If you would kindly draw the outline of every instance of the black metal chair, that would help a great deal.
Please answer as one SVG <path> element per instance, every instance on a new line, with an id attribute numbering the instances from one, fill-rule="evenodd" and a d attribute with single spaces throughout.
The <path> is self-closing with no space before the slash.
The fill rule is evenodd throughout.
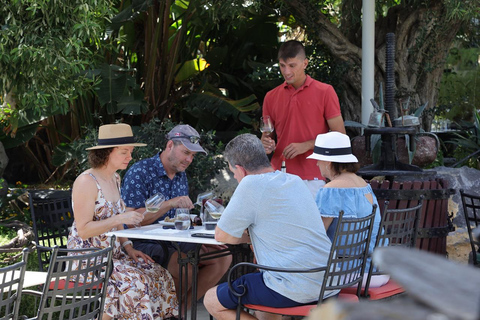
<path id="1" fill-rule="evenodd" d="M 294 269 L 278 268 L 245 262 L 239 263 L 232 267 L 228 274 L 228 283 L 230 291 L 238 298 L 237 319 L 240 319 L 241 311 L 243 307 L 249 309 L 290 316 L 307 316 L 311 309 L 315 308 L 318 304 L 306 305 L 290 308 L 275 308 L 258 305 L 242 305 L 241 300 L 246 293 L 246 288 L 233 288 L 231 279 L 237 268 L 252 267 L 264 270 L 293 273 L 308 273 L 325 272 L 323 282 L 318 288 L 319 294 L 318 305 L 322 303 L 326 291 L 340 289 L 357 285 L 357 295 L 349 294 L 344 295 L 340 294 L 340 298 L 357 301 L 360 294 L 361 286 L 365 270 L 365 264 L 375 216 L 376 206 L 374 204 L 372 212 L 369 216 L 357 219 L 343 218 L 343 211 L 340 212 L 339 218 L 327 265 L 309 269 Z M 352 240 L 347 243 L 346 239 Z M 237 292 L 237 290 L 242 290 L 242 292 Z"/>
<path id="2" fill-rule="evenodd" d="M 389 201 L 385 201 L 384 209 L 375 244 L 375 248 L 387 246 L 401 246 L 411 248 L 415 247 L 417 236 L 418 223 L 422 212 L 423 202 L 423 196 L 416 206 L 402 209 L 388 209 Z M 383 286 L 376 288 L 369 288 L 372 275 L 380 275 L 385 273 L 376 268 L 372 262 L 368 271 L 365 287 L 363 291 L 363 296 L 375 300 L 387 298 L 404 292 L 404 289 L 392 280 Z"/>
<path id="3" fill-rule="evenodd" d="M 50 260 L 50 250 L 44 250 L 40 247 L 53 247 L 57 245 L 61 248 L 66 248 L 68 234 L 71 226 L 74 220 L 72 205 L 71 190 L 66 191 L 60 190 L 39 190 L 29 192 L 29 198 L 31 215 L 33 223 L 33 227 L 38 254 L 39 270 L 44 272 L 48 268 L 48 264 Z"/>
<path id="4" fill-rule="evenodd" d="M 24 290 L 23 293 L 40 297 L 40 301 L 35 319 L 73 319 L 77 320 L 102 319 L 108 281 L 112 268 L 112 260 L 115 237 L 112 235 L 111 246 L 103 249 L 98 248 L 82 249 L 62 249 L 57 246 L 50 248 L 41 248 L 51 252 L 46 281 L 42 291 Z M 59 252 L 68 254 L 60 257 Z"/>
<path id="5" fill-rule="evenodd" d="M 480 196 L 475 195 L 466 193 L 461 188 L 460 193 L 462 202 L 463 210 L 472 251 L 471 252 L 469 262 L 473 263 L 474 266 L 480 267 L 480 246 L 479 242 L 475 238 L 472 231 L 480 226 Z"/>
<path id="6" fill-rule="evenodd" d="M 29 249 L 23 249 L 22 261 L 6 267 L 0 268 L 0 320 L 18 319 L 19 315 L 19 310 L 22 292 L 25 273 Z"/>

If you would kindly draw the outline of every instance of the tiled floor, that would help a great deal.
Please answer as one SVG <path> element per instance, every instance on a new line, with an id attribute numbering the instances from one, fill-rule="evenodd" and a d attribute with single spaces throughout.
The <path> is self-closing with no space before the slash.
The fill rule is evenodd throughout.
<path id="1" fill-rule="evenodd" d="M 197 320 L 208 320 L 210 319 L 210 315 L 209 314 L 205 308 L 202 301 L 199 301 L 197 304 Z M 189 320 L 191 315 L 189 313 L 187 318 L 185 319 L 188 320 Z"/>

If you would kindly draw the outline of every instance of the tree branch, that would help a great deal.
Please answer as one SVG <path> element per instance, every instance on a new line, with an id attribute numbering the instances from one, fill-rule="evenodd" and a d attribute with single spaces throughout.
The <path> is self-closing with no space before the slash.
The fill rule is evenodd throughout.
<path id="1" fill-rule="evenodd" d="M 17 236 L 8 243 L 0 246 L 0 253 L 15 252 L 21 251 L 25 247 L 29 245 L 34 238 L 33 230 L 30 226 L 23 222 L 16 220 L 10 222 L 6 222 L 0 221 L 0 225 L 3 226 L 13 228 L 18 228 L 17 232 Z"/>
<path id="2" fill-rule="evenodd" d="M 355 60 L 357 63 L 361 58 L 361 48 L 360 48 L 349 41 L 335 25 L 315 6 L 310 1 L 290 0 L 285 2 L 296 18 L 308 26 L 311 30 L 315 30 L 314 36 L 328 47 L 332 54 L 342 60 L 346 61 Z"/>

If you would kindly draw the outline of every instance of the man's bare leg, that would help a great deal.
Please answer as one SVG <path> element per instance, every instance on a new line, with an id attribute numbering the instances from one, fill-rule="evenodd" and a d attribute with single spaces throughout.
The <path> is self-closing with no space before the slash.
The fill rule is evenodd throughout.
<path id="1" fill-rule="evenodd" d="M 207 310 L 215 319 L 220 320 L 234 320 L 236 317 L 236 310 L 226 309 L 219 301 L 216 293 L 217 287 L 215 286 L 207 291 L 204 298 L 203 302 Z M 242 310 L 240 317 L 241 320 L 252 320 L 257 319 L 252 315 Z"/>
<path id="2" fill-rule="evenodd" d="M 201 266 L 199 266 L 197 278 L 197 300 L 204 296 L 207 290 L 216 285 L 228 269 L 231 263 L 232 259 L 231 255 L 225 256 L 209 260 L 202 261 Z M 180 285 L 180 280 L 178 260 L 178 252 L 174 252 L 171 257 L 167 269 L 171 274 L 178 293 L 178 289 Z M 188 287 L 187 300 L 186 302 L 189 309 L 190 307 L 192 294 L 191 290 L 192 286 L 192 268 L 188 265 Z M 202 249 L 201 253 L 205 252 Z M 183 253 L 182 256 L 186 256 Z"/>
<path id="3" fill-rule="evenodd" d="M 197 298 L 198 299 L 204 296 L 207 291 L 211 288 L 217 285 L 220 280 L 230 267 L 232 260 L 232 255 L 227 255 L 218 258 L 206 260 L 201 262 L 198 273 Z M 206 246 L 202 246 L 201 253 L 209 252 L 212 251 L 212 247 Z M 214 248 L 214 250 L 218 250 L 221 248 Z"/>

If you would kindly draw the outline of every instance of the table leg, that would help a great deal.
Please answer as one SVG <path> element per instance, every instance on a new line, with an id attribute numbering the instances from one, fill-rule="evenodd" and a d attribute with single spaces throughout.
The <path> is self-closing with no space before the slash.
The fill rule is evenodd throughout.
<path id="1" fill-rule="evenodd" d="M 197 312 L 197 296 L 198 274 L 198 264 L 202 261 L 212 259 L 231 254 L 231 249 L 226 249 L 220 250 L 200 255 L 200 250 L 203 244 L 197 244 L 194 250 L 188 251 L 183 257 L 178 243 L 173 243 L 179 252 L 178 259 L 180 283 L 179 284 L 180 288 L 177 289 L 179 298 L 179 310 L 181 315 L 186 317 L 188 308 L 187 303 L 183 304 L 183 301 L 187 302 L 188 292 L 188 267 L 191 266 L 192 270 L 192 279 L 191 302 L 190 313 L 191 311 L 191 320 L 196 320 Z"/>
<path id="2" fill-rule="evenodd" d="M 188 295 L 188 270 L 189 264 L 192 268 L 192 274 L 191 309 L 191 319 L 196 320 L 197 310 L 197 280 L 198 272 L 199 252 L 202 245 L 201 244 L 197 244 L 194 250 L 187 252 L 185 256 L 182 256 L 182 253 L 177 243 L 173 243 L 176 247 L 178 251 L 179 279 L 179 288 L 177 288 L 177 297 L 179 297 L 179 310 L 181 316 L 186 317 L 188 309 L 187 301 Z"/>

